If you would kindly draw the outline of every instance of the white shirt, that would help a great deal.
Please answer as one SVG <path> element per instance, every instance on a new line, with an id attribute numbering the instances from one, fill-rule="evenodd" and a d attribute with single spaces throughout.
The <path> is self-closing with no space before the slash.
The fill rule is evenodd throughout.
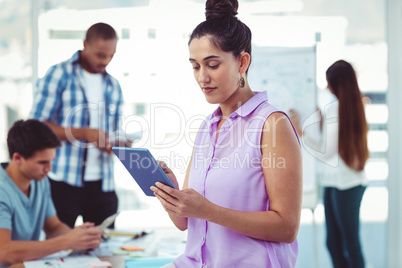
<path id="1" fill-rule="evenodd" d="M 87 99 L 88 103 L 89 119 L 89 127 L 95 129 L 102 129 L 102 123 L 103 125 L 105 120 L 104 103 L 105 103 L 104 90 L 105 85 L 103 79 L 103 75 L 99 73 L 94 74 L 83 70 L 83 77 L 85 85 L 85 95 Z M 86 166 L 85 170 L 84 181 L 95 181 L 101 179 L 101 168 L 100 166 L 101 162 L 100 158 L 101 156 L 101 152 L 98 148 L 91 144 L 90 144 L 87 151 L 87 155 Z"/>
<path id="2" fill-rule="evenodd" d="M 315 157 L 320 160 L 322 176 L 321 175 L 320 185 L 326 187 L 334 187 L 340 190 L 344 190 L 352 188 L 359 185 L 367 185 L 368 181 L 364 170 L 362 171 L 357 171 L 349 168 L 340 156 L 338 150 L 338 141 L 339 135 L 338 131 L 339 125 L 338 112 L 339 102 L 336 100 L 324 106 L 323 121 L 323 130 L 320 144 L 316 142 L 306 135 L 303 135 L 303 141 L 306 147 L 310 148 L 309 152 Z"/>

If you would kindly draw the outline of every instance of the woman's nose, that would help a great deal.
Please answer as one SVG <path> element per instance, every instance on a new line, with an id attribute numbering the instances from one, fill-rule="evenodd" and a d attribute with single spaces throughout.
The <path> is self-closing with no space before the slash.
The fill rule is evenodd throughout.
<path id="1" fill-rule="evenodd" d="M 208 71 L 204 68 L 200 68 L 200 70 L 198 76 L 198 82 L 201 83 L 205 83 L 210 81 L 210 77 Z"/>

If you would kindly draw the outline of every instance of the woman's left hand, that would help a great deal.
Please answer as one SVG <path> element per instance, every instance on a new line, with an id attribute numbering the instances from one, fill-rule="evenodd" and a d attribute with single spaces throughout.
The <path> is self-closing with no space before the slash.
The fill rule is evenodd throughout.
<path id="1" fill-rule="evenodd" d="M 190 188 L 179 191 L 171 187 L 157 181 L 156 186 L 152 186 L 151 189 L 159 200 L 167 212 L 174 214 L 181 217 L 196 218 L 203 219 L 207 219 L 211 209 L 210 209 L 213 204 L 195 190 Z"/>

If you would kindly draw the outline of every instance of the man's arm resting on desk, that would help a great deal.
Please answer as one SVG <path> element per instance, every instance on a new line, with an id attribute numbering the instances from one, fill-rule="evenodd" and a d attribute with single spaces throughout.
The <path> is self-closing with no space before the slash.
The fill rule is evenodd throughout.
<path id="1" fill-rule="evenodd" d="M 37 259 L 56 252 L 70 249 L 81 250 L 98 247 L 101 241 L 101 236 L 102 232 L 97 227 L 92 228 L 94 224 L 86 223 L 83 225 L 67 231 L 61 224 L 58 228 L 55 224 L 52 231 L 61 234 L 55 237 L 42 241 L 15 241 L 11 240 L 11 230 L 7 229 L 0 229 L 0 265 L 9 265 L 17 262 L 21 262 L 29 260 Z M 58 216 L 54 216 L 46 220 L 48 221 L 53 218 Z M 49 227 L 47 227 L 48 230 L 45 232 L 49 232 Z M 50 234 L 51 237 L 54 234 Z"/>

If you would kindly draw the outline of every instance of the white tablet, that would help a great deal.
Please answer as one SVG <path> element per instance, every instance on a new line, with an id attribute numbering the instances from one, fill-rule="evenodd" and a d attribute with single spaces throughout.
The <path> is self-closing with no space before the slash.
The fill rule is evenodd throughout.
<path id="1" fill-rule="evenodd" d="M 114 214 L 105 219 L 98 227 L 99 229 L 104 230 L 114 222 L 116 218 L 119 214 L 121 212 L 118 212 Z"/>
<path id="2" fill-rule="evenodd" d="M 160 182 L 165 184 L 173 188 L 175 188 L 173 184 L 159 165 L 148 149 L 142 148 L 114 147 L 111 147 L 113 151 L 143 191 L 147 196 L 154 196 L 154 194 L 150 187 L 155 185 L 156 182 Z"/>
<path id="3" fill-rule="evenodd" d="M 113 145 L 118 146 L 119 142 L 121 142 L 127 144 L 133 143 L 135 141 L 141 139 L 143 132 L 147 131 L 145 130 L 134 132 L 129 133 L 122 131 L 124 130 L 117 130 L 117 131 L 110 133 L 108 137 L 108 141 Z"/>

